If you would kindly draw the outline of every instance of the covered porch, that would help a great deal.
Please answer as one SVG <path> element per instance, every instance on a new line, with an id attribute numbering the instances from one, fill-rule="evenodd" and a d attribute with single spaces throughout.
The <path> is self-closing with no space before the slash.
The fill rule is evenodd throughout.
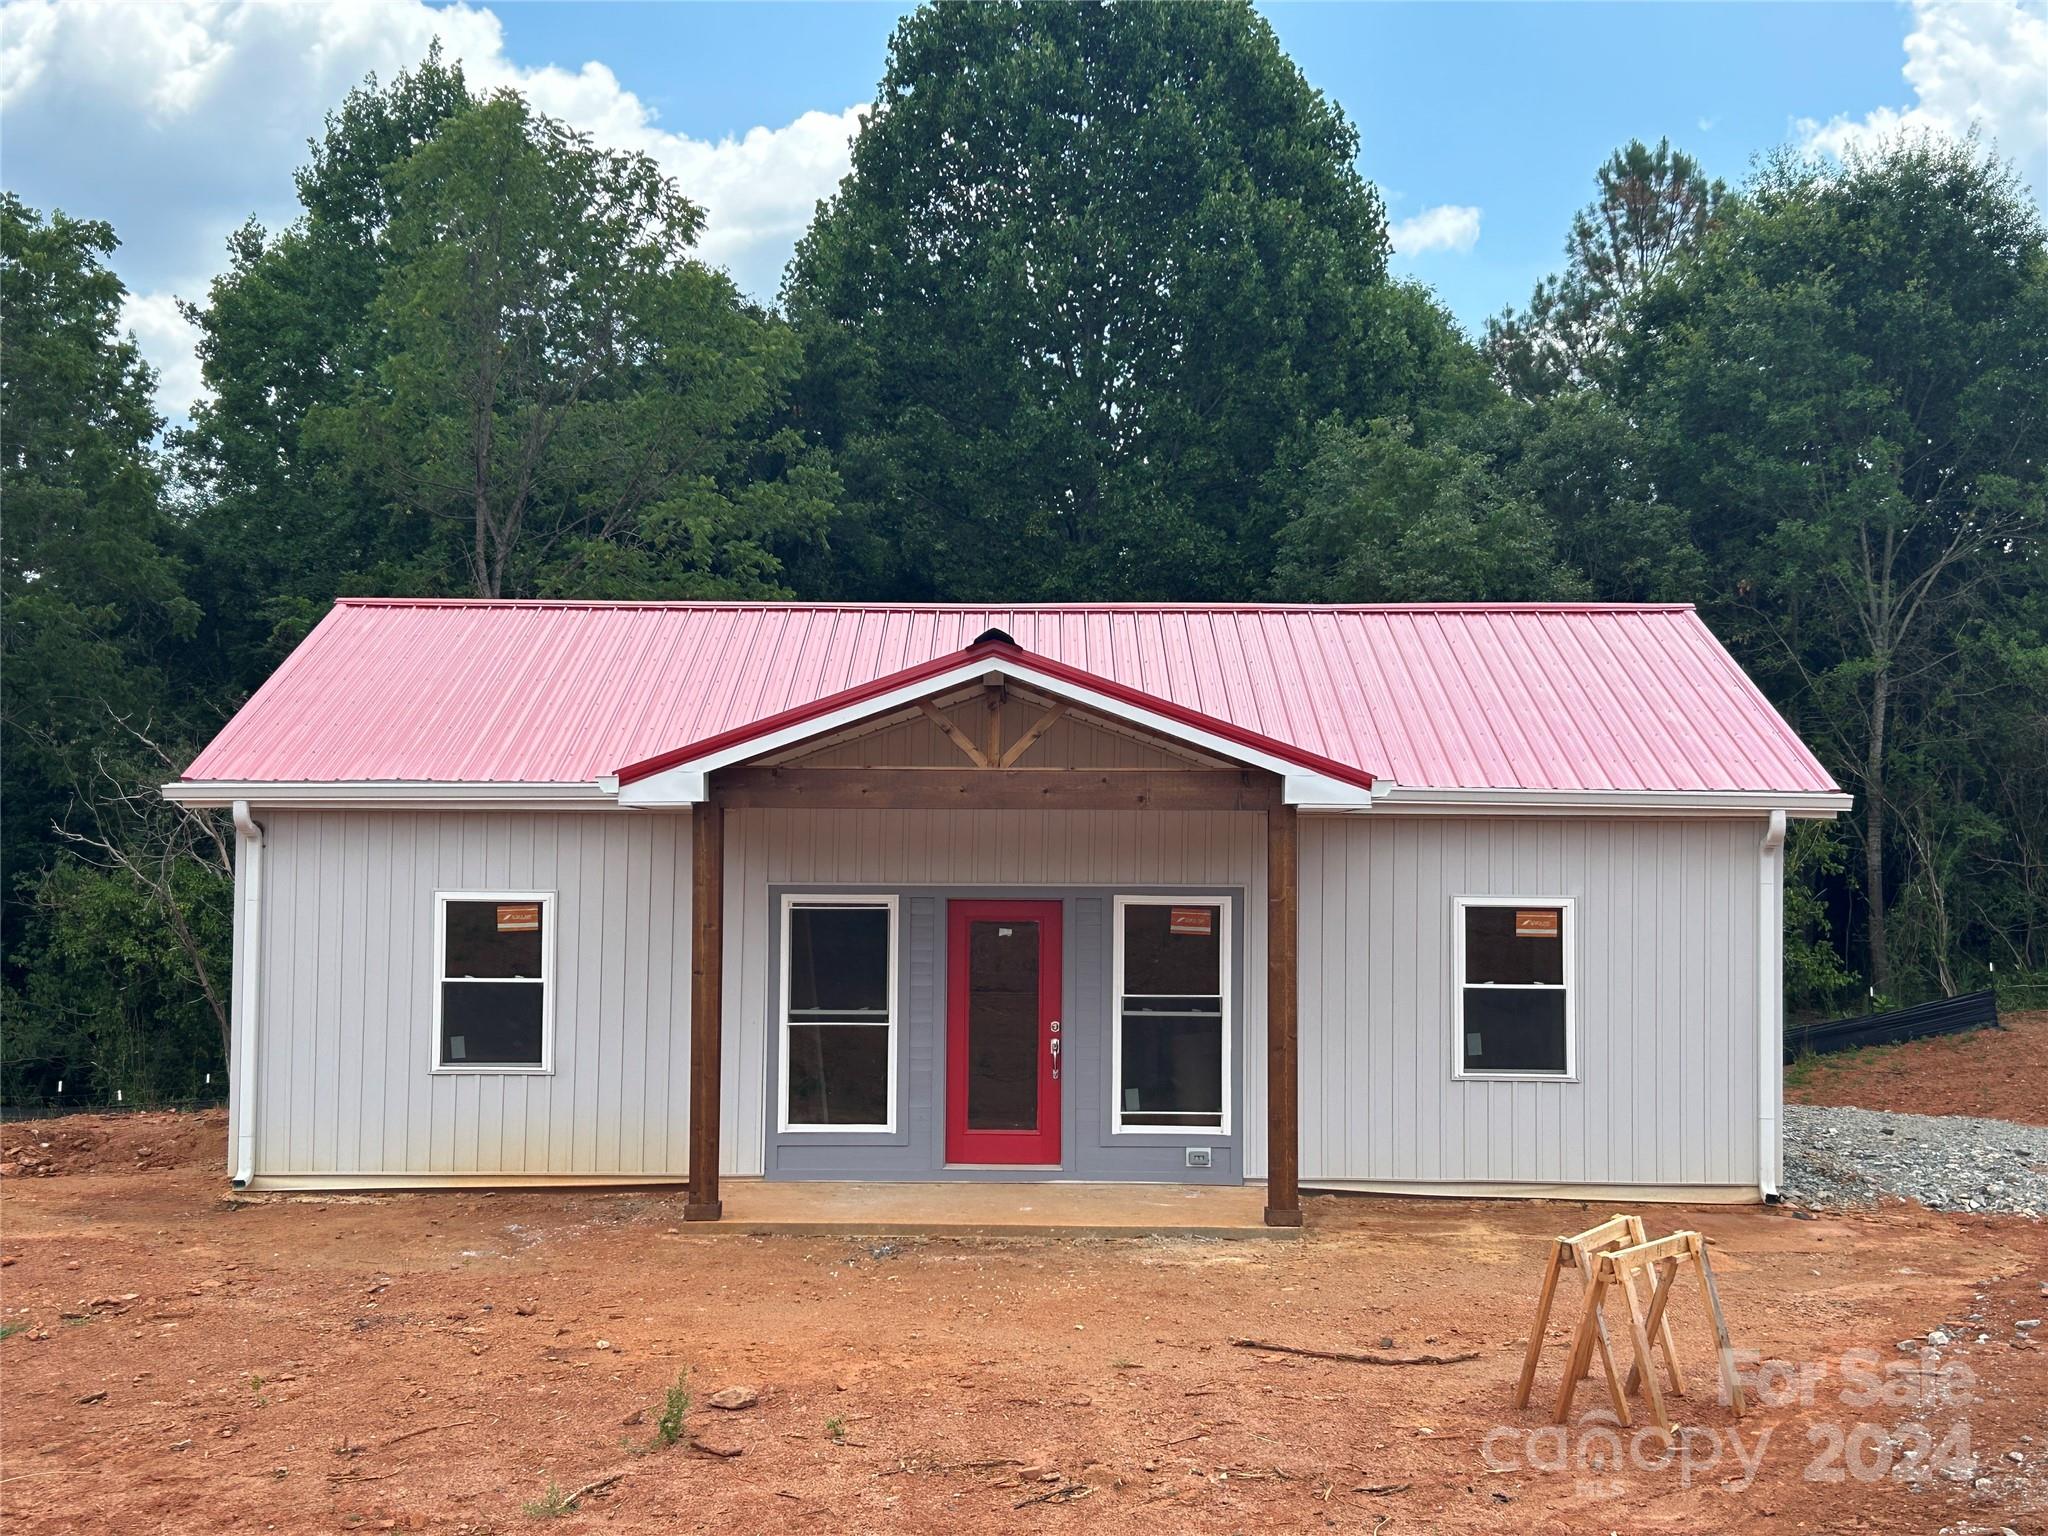
<path id="1" fill-rule="evenodd" d="M 1103 696 L 1083 679 L 1046 675 L 1011 645 L 984 640 L 960 669 L 668 758 L 640 775 L 622 772 L 621 802 L 663 803 L 637 784 L 658 776 L 691 795 L 692 842 L 689 1180 L 688 1220 L 737 1222 L 752 1229 L 1205 1231 L 1298 1227 L 1298 767 L 1239 734 L 1224 735 L 1129 698 Z M 952 1119 L 943 1158 L 879 1180 L 864 1178 L 857 1157 L 837 1167 L 828 1151 L 785 1177 L 721 1181 L 721 1170 L 752 1171 L 722 1140 L 737 1075 L 742 1112 L 753 1066 L 736 1075 L 726 1056 L 736 1046 L 734 986 L 750 987 L 744 1017 L 760 1014 L 759 945 L 736 940 L 726 925 L 743 920 L 792 942 L 790 907 L 875 893 L 915 931 L 940 930 L 938 962 L 921 968 L 944 975 L 951 928 L 955 1021 L 967 994 L 968 918 L 988 918 L 973 947 L 1043 915 L 1056 943 L 1063 909 L 1069 932 L 1114 912 L 1115 937 L 1098 939 L 1091 976 L 1114 945 L 1116 985 L 1097 977 L 1101 991 L 1124 993 L 1125 951 L 1139 931 L 1130 910 L 1149 903 L 1145 926 L 1195 936 L 1219 954 L 1223 980 L 1185 988 L 1219 993 L 1218 1006 L 1263 1023 L 1226 1038 L 1224 1112 L 1214 1119 L 1138 1116 L 1135 1089 L 1110 1087 L 1110 1048 L 1091 1049 L 1071 978 L 1067 984 L 1066 1083 L 1041 1085 L 1079 1110 L 1090 1093 L 1107 1102 L 1116 1141 L 1155 1131 L 1150 1158 L 1103 1182 L 1052 1126 L 1048 1153 L 959 1153 L 954 1138 L 968 1086 L 937 1072 L 935 1093 Z M 1019 811 L 1034 825 L 1231 826 L 1238 849 L 1256 836 L 1260 862 L 1234 887 L 1191 882 L 1188 896 L 1165 894 L 1124 868 L 1094 886 L 1029 881 L 1013 873 L 961 884 L 888 881 L 879 865 L 836 866 L 847 887 L 796 898 L 753 863 L 733 876 L 735 826 L 759 840 L 766 825 L 934 827 Z M 1174 1181 L 1157 1154 L 1181 1155 L 1175 1142 L 1235 1131 L 1233 1111 L 1263 1152 L 1263 1166 L 1198 1186 Z M 1051 731 L 1084 722 L 1155 745 L 1138 766 L 1034 765 L 1031 753 Z M 884 760 L 847 765 L 847 736 L 905 722 L 946 746 L 938 761 L 904 762 L 900 731 Z M 1047 1077 L 1061 1078 L 1062 1020 L 1048 1017 Z M 1237 934 L 1243 974 L 1232 975 L 1233 922 L 1259 934 L 1258 951 Z M 772 1005 L 786 1050 L 792 1031 L 787 998 Z M 1188 1169 L 1211 1167 L 1201 1147 L 1188 1147 Z M 997 1149 L 1030 1138 L 989 1136 L 981 1143 Z M 1234 1072 L 1228 1050 L 1256 1049 Z M 1062 1013 L 1055 979 L 1044 1012 Z M 900 1131 L 892 1097 L 887 1129 Z M 1261 910 L 1232 918 L 1247 900 Z"/>

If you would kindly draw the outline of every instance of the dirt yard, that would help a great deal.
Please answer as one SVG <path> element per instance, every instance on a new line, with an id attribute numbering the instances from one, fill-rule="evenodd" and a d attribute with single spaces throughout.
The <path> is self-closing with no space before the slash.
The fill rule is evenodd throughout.
<path id="1" fill-rule="evenodd" d="M 2048 1009 L 2004 1015 L 2002 1028 L 1805 1058 L 1787 1069 L 1786 1097 L 1794 1103 L 1846 1106 L 1929 1115 L 1970 1115 L 2048 1126 Z"/>
<path id="2" fill-rule="evenodd" d="M 0 1184 L 0 1516 L 9 1532 L 163 1531 L 1257 1532 L 1906 1531 L 2048 1529 L 2048 1354 L 2027 1322 L 2048 1314 L 2048 1229 L 2019 1219 L 1939 1217 L 1913 1208 L 1807 1220 L 1787 1210 L 1652 1210 L 1652 1232 L 1693 1223 L 1710 1235 L 1735 1343 L 1768 1362 L 1747 1372 L 1766 1397 L 1740 1422 L 1714 1400 L 1708 1344 L 1690 1294 L 1675 1309 L 1693 1393 L 1677 1405 L 1694 1430 L 1670 1461 L 1593 1422 L 1549 1429 L 1562 1328 L 1527 1412 L 1508 1406 L 1548 1237 L 1607 1215 L 1581 1205 L 1313 1199 L 1301 1241 L 798 1239 L 684 1230 L 675 1200 L 644 1194 L 473 1194 L 230 1199 L 220 1174 L 222 1123 L 218 1115 L 31 1122 L 0 1133 L 17 1175 Z M 1312 1347 L 1475 1357 L 1449 1364 L 1366 1366 L 1231 1347 L 1239 1336 Z M 685 1371 L 696 1397 L 679 1445 L 652 1449 L 666 1389 Z M 702 1399 L 733 1385 L 758 1392 L 754 1406 L 724 1413 Z M 563 1516 L 546 1514 L 550 1482 L 562 1496 L 602 1481 Z M 56 1171 L 24 1178 L 26 1149 Z"/>

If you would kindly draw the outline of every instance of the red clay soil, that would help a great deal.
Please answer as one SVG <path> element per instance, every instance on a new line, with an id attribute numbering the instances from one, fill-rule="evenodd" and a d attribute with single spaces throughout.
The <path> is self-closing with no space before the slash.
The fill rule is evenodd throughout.
<path id="1" fill-rule="evenodd" d="M 1652 1208 L 1652 1232 L 1693 1224 L 1708 1233 L 1735 1345 L 1810 1372 L 1803 1394 L 1788 1367 L 1764 1371 L 1770 1393 L 1739 1421 L 1717 1400 L 1696 1296 L 1673 1307 L 1693 1394 L 1675 1401 L 1688 1450 L 1663 1466 L 1606 1461 L 1630 1442 L 1581 1417 L 1605 1398 L 1590 1382 L 1564 1432 L 1548 1426 L 1566 1326 L 1558 1322 L 1531 1409 L 1509 1406 L 1548 1239 L 1609 1214 L 1582 1204 L 1312 1199 L 1299 1241 L 782 1239 L 683 1227 L 676 1199 L 637 1192 L 232 1197 L 223 1182 L 219 1117 L 137 1116 L 8 1127 L 0 1142 L 92 1140 L 61 1173 L 0 1184 L 0 1522 L 11 1535 L 81 1531 L 794 1532 L 1431 1532 L 2048 1530 L 2048 1351 L 2022 1322 L 2048 1314 L 2048 1227 L 2014 1218 L 1950 1217 L 1907 1207 L 1805 1220 L 1782 1208 Z M 1240 1335 L 1299 1346 L 1475 1357 L 1443 1365 L 1373 1366 L 1234 1348 Z M 684 1431 L 728 1456 L 651 1444 L 666 1389 L 684 1372 L 698 1396 Z M 202 1160 L 138 1172 L 139 1149 L 198 1144 Z M 528 1512 L 552 1483 L 564 1494 L 602 1482 L 559 1520 Z M 721 1413 L 701 1399 L 728 1385 L 757 1390 L 754 1407 Z M 1897 1348 L 1940 1327 L 1955 1335 L 1938 1358 Z M 1940 1471 L 1909 1478 L 1900 1451 L 1924 1443 Z"/>
<path id="2" fill-rule="evenodd" d="M 1788 1068 L 1786 1098 L 1793 1103 L 1848 1106 L 1931 1115 L 1966 1115 L 2048 1125 L 2048 1010 L 2004 1015 L 2005 1027 L 1811 1057 Z"/>

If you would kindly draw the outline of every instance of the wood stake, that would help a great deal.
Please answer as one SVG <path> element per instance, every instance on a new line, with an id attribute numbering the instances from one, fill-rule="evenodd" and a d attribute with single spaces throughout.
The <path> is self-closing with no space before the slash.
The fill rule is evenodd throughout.
<path id="1" fill-rule="evenodd" d="M 1232 1339 L 1234 1347 L 1342 1362 L 1385 1366 L 1446 1365 L 1460 1363 L 1478 1358 L 1478 1350 L 1449 1354 L 1420 1353 L 1404 1355 L 1326 1350 L 1275 1343 L 1246 1338 Z"/>

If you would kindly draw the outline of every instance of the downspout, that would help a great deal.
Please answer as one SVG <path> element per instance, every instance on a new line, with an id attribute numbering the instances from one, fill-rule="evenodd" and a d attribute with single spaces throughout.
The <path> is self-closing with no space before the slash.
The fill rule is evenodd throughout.
<path id="1" fill-rule="evenodd" d="M 1772 810 L 1760 845 L 1758 904 L 1758 982 L 1757 993 L 1759 1056 L 1759 1189 L 1766 1204 L 1779 1200 L 1783 1087 L 1783 922 L 1782 915 L 1783 881 L 1782 853 L 1788 828 L 1785 810 Z"/>
<path id="2" fill-rule="evenodd" d="M 232 1186 L 237 1189 L 247 1188 L 253 1176 L 256 1135 L 255 1069 L 261 978 L 264 829 L 253 817 L 246 799 L 233 803 L 233 821 L 238 835 L 241 963 L 233 979 L 233 1003 L 231 1017 L 236 1054 L 233 1083 L 235 1129 Z"/>

